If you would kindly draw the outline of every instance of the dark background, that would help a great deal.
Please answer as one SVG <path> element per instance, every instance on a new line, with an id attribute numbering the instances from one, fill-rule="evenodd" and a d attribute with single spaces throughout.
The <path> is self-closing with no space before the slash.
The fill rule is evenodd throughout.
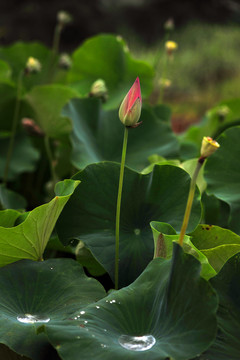
<path id="1" fill-rule="evenodd" d="M 70 51 L 77 47 L 84 39 L 100 32 L 111 33 L 125 33 L 135 34 L 143 43 L 152 44 L 162 35 L 164 22 L 170 17 L 174 18 L 175 23 L 178 28 L 190 22 L 199 21 L 214 24 L 240 23 L 240 2 L 237 0 L 201 0 L 197 1 L 189 0 L 179 0 L 175 1 L 165 0 L 44 0 L 40 1 L 32 0 L 0 0 L 0 44 L 4 45 L 12 43 L 18 40 L 29 41 L 38 40 L 51 47 L 54 28 L 56 23 L 56 15 L 59 10 L 64 10 L 72 14 L 74 20 L 72 24 L 66 27 L 62 35 L 61 42 L 61 51 Z"/>

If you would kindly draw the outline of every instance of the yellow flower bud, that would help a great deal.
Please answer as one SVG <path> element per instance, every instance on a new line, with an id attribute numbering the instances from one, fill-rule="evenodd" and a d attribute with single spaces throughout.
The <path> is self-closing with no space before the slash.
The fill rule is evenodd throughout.
<path id="1" fill-rule="evenodd" d="M 211 138 L 212 137 L 205 137 L 207 136 L 203 137 L 201 148 L 201 156 L 202 158 L 206 158 L 215 152 L 220 146 L 220 144 L 216 141 Z"/>
<path id="2" fill-rule="evenodd" d="M 171 80 L 168 79 L 160 78 L 159 83 L 159 85 L 165 88 L 169 88 L 171 85 L 172 84 Z"/>
<path id="3" fill-rule="evenodd" d="M 37 73 L 41 71 L 41 63 L 36 58 L 30 57 L 29 57 L 26 64 L 25 69 L 25 71 L 27 74 L 32 73 Z"/>
<path id="4" fill-rule="evenodd" d="M 172 41 L 167 41 L 165 44 L 165 46 L 167 53 L 169 56 L 172 55 L 173 52 L 177 50 L 178 46 L 178 44 L 176 42 Z"/>

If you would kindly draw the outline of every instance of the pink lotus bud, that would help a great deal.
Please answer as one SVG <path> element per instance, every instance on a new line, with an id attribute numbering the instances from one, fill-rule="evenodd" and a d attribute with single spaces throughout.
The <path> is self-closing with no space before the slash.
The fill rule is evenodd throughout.
<path id="1" fill-rule="evenodd" d="M 34 120 L 27 118 L 23 118 L 21 121 L 23 127 L 29 135 L 38 136 L 38 137 L 42 137 L 44 136 L 44 132 L 42 130 L 34 121 Z"/>
<path id="2" fill-rule="evenodd" d="M 135 127 L 139 125 L 138 121 L 140 117 L 141 113 L 142 102 L 140 84 L 139 78 L 137 76 L 137 78 L 127 94 L 121 104 L 119 110 L 119 116 L 120 120 L 125 126 L 130 127 Z"/>

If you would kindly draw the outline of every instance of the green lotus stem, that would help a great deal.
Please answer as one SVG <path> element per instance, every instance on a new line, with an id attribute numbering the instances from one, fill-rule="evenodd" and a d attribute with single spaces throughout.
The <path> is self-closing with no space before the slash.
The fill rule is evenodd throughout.
<path id="1" fill-rule="evenodd" d="M 116 213 L 116 217 L 115 244 L 115 287 L 116 291 L 118 289 L 119 269 L 119 242 L 120 222 L 121 201 L 122 195 L 123 182 L 124 174 L 124 170 L 126 154 L 127 147 L 128 133 L 128 129 L 129 128 L 125 127 L 123 143 L 122 152 L 121 165 L 120 169 L 119 182 L 118 193 L 117 202 Z"/>
<path id="2" fill-rule="evenodd" d="M 55 63 L 59 50 L 60 39 L 61 35 L 62 28 L 63 27 L 58 24 L 57 24 L 54 31 L 53 41 L 52 50 L 49 63 L 48 74 L 48 78 L 50 82 L 52 79 L 54 68 Z"/>
<path id="3" fill-rule="evenodd" d="M 160 56 L 162 51 L 161 46 L 156 52 L 155 57 L 153 62 L 153 66 L 156 71 L 158 66 Z M 165 44 L 165 42 L 169 40 L 170 35 L 170 31 L 166 31 L 165 35 L 162 41 L 161 40 L 161 44 Z"/>
<path id="4" fill-rule="evenodd" d="M 49 165 L 52 179 L 54 186 L 57 182 L 57 178 L 54 167 L 53 162 L 53 157 L 51 149 L 49 137 L 47 136 L 45 136 L 44 139 L 45 147 L 47 155 L 49 161 Z"/>
<path id="5" fill-rule="evenodd" d="M 161 76 L 162 82 L 160 86 L 160 94 L 159 101 L 161 105 L 163 103 L 164 93 L 164 88 L 165 84 L 164 83 L 167 73 L 168 58 L 169 57 L 165 55 L 165 58 L 163 66 L 162 77 Z"/>
<path id="6" fill-rule="evenodd" d="M 186 207 L 183 221 L 179 237 L 179 243 L 182 247 L 183 244 L 184 236 L 188 225 L 191 212 L 192 204 L 193 202 L 196 185 L 196 181 L 200 170 L 203 164 L 205 159 L 201 157 L 198 160 L 197 165 L 195 169 L 194 173 L 191 180 L 188 198 Z"/>
<path id="7" fill-rule="evenodd" d="M 63 27 L 58 24 L 57 24 L 54 31 L 53 44 L 52 50 L 55 57 L 58 53 L 59 49 L 60 39 L 62 28 Z"/>
<path id="8" fill-rule="evenodd" d="M 20 71 L 18 78 L 17 87 L 16 101 L 13 119 L 11 133 L 10 140 L 7 153 L 5 166 L 3 180 L 3 184 L 7 185 L 8 177 L 9 167 L 12 156 L 14 145 L 16 134 L 17 127 L 19 114 L 20 108 L 21 92 L 22 86 L 22 82 L 24 71 Z"/>

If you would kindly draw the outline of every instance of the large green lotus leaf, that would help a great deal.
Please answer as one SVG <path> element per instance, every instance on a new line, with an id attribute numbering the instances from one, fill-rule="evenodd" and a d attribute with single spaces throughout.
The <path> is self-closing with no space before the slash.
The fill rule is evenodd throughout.
<path id="1" fill-rule="evenodd" d="M 27 259 L 38 260 L 42 259 L 43 253 L 59 215 L 72 194 L 75 188 L 79 183 L 79 181 L 65 180 L 57 184 L 57 192 L 60 194 L 48 203 L 38 207 L 31 211 L 25 220 L 20 225 L 10 228 L 0 227 L 0 266 L 3 266 L 9 263 L 22 259 Z"/>
<path id="2" fill-rule="evenodd" d="M 126 167 L 125 170 L 121 210 L 120 239 L 120 259 L 119 263 L 120 269 L 120 285 L 124 287 L 136 279 L 153 257 L 153 241 L 151 229 L 149 224 L 152 219 L 168 223 L 178 231 L 180 230 L 188 194 L 190 178 L 188 174 L 178 167 L 167 165 L 156 166 L 151 174 L 143 175 Z M 120 167 L 118 163 L 104 162 L 90 165 L 73 177 L 76 180 L 81 180 L 81 185 L 76 190 L 61 215 L 57 223 L 57 230 L 59 238 L 65 245 L 72 239 L 82 240 L 91 251 L 95 257 L 114 279 L 115 239 L 115 227 L 116 207 Z M 199 222 L 201 214 L 201 207 L 199 201 L 199 192 L 197 191 L 195 197 L 191 216 L 189 224 L 188 231 L 193 230 Z"/>
<path id="3" fill-rule="evenodd" d="M 121 156 L 124 128 L 120 121 L 116 110 L 108 111 L 101 111 L 99 101 L 95 99 L 73 99 L 65 106 L 62 114 L 72 120 L 73 124 L 73 130 L 71 138 L 73 148 L 72 161 L 75 167 L 80 169 L 91 163 L 105 160 L 120 161 Z M 162 121 L 159 112 L 159 117 L 156 117 L 150 107 L 145 107 L 142 111 L 141 118 L 142 124 L 138 127 L 133 129 L 129 129 L 129 135 L 126 161 L 127 165 L 140 170 L 148 164 L 148 157 L 154 153 L 169 158 L 177 156 L 179 148 L 178 142 L 176 137 L 172 132 L 170 126 Z"/>
<path id="4" fill-rule="evenodd" d="M 16 87 L 12 85 L 4 83 L 0 83 L 0 110 L 1 114 L 0 121 L 0 130 L 3 131 L 7 131 L 11 130 L 11 126 L 14 115 L 14 111 L 16 102 Z"/>
<path id="5" fill-rule="evenodd" d="M 189 173 L 191 177 L 193 176 L 198 160 L 199 159 L 192 159 L 184 161 L 180 166 Z M 204 170 L 204 166 L 202 166 L 198 175 L 196 183 L 199 189 L 201 194 L 205 191 L 207 185 L 205 180 L 204 179 L 203 174 Z"/>
<path id="6" fill-rule="evenodd" d="M 85 267 L 90 275 L 94 277 L 100 276 L 106 273 L 106 271 L 97 261 L 94 257 L 91 252 L 85 245 L 82 241 L 79 241 L 77 246 L 75 250 L 76 259 L 81 265 Z"/>
<path id="7" fill-rule="evenodd" d="M 169 106 L 162 104 L 160 104 L 153 107 L 153 110 L 156 116 L 160 118 L 166 122 L 170 122 L 171 120 L 171 108 Z"/>
<path id="8" fill-rule="evenodd" d="M 113 293 L 94 304 L 88 306 L 81 312 L 76 313 L 77 320 L 63 322 L 55 325 L 46 324 L 45 328 L 48 336 L 63 360 L 73 360 L 78 359 L 80 354 L 82 360 L 142 359 L 147 360 L 164 360 L 171 358 L 178 360 L 184 360 L 189 359 L 207 349 L 214 340 L 217 326 L 216 321 L 217 299 L 216 294 L 208 283 L 200 277 L 200 264 L 193 256 L 184 253 L 179 245 L 175 244 L 173 259 L 169 260 L 157 258 L 150 263 L 146 269 L 135 282 L 127 287 Z"/>
<path id="9" fill-rule="evenodd" d="M 217 106 L 210 110 L 208 112 L 201 122 L 196 125 L 194 125 L 187 130 L 183 137 L 184 143 L 189 141 L 195 144 L 200 148 L 203 136 L 210 136 L 215 138 L 227 128 L 233 126 L 234 124 L 237 125 L 239 124 L 240 114 L 240 99 L 233 99 L 221 102 Z M 219 112 L 224 108 L 228 111 L 224 117 L 219 116 Z"/>
<path id="10" fill-rule="evenodd" d="M 208 195 L 205 191 L 202 195 L 201 199 L 203 207 L 203 214 L 202 223 L 208 224 L 212 224 L 226 228 L 228 227 L 228 221 L 230 210 L 230 209 L 229 205 L 225 202 L 220 200 L 213 195 Z"/>
<path id="11" fill-rule="evenodd" d="M 6 188 L 4 184 L 0 184 L 0 209 L 14 209 L 16 210 L 25 209 L 27 205 L 25 198 L 23 197 L 19 194 L 13 191 Z"/>
<path id="12" fill-rule="evenodd" d="M 100 78 L 104 80 L 108 89 L 109 97 L 105 106 L 108 108 L 114 108 L 118 106 L 134 82 L 137 76 L 140 78 L 141 85 L 141 89 L 143 97 L 149 95 L 152 89 L 154 72 L 152 67 L 148 64 L 142 61 L 136 60 L 132 58 L 128 50 L 124 41 L 120 37 L 112 35 L 98 35 L 87 40 L 74 52 L 72 57 L 73 63 L 68 75 L 68 81 L 83 95 L 87 95 L 90 91 L 92 83 Z"/>
<path id="13" fill-rule="evenodd" d="M 151 173 L 155 165 L 173 165 L 178 166 L 180 165 L 180 161 L 176 159 L 170 159 L 168 160 L 163 157 L 160 156 L 155 154 L 154 156 L 154 154 L 149 157 L 148 156 L 148 161 L 151 163 L 141 171 L 142 174 L 146 174 Z"/>
<path id="14" fill-rule="evenodd" d="M 240 194 L 239 190 L 240 186 L 240 144 L 239 140 L 240 136 L 240 127 L 236 126 L 227 130 L 219 137 L 218 141 L 221 146 L 208 160 L 206 164 L 204 173 L 207 184 L 207 191 L 209 195 L 214 195 L 221 200 L 226 202 L 230 207 L 229 228 L 238 234 L 240 234 Z"/>
<path id="15" fill-rule="evenodd" d="M 193 244 L 207 257 L 209 262 L 218 273 L 222 267 L 229 258 L 240 251 L 240 236 L 239 236 L 231 231 L 217 226 L 209 225 L 199 225 L 191 235 L 191 239 Z"/>
<path id="16" fill-rule="evenodd" d="M 237 123 L 239 123 L 240 117 L 240 101 L 239 97 L 234 99 L 230 99 L 221 101 L 218 105 L 213 108 L 209 110 L 207 114 L 208 118 L 217 120 L 219 126 L 216 132 L 220 133 L 222 129 L 223 129 L 229 126 L 233 126 L 234 122 L 237 126 Z M 219 112 L 223 112 L 224 116 L 219 116 Z"/>
<path id="17" fill-rule="evenodd" d="M 148 158 L 148 160 L 152 163 L 141 172 L 145 174 L 146 174 L 152 171 L 153 167 L 157 164 L 166 164 L 175 165 L 180 167 L 184 169 L 192 177 L 196 167 L 198 160 L 199 159 L 190 159 L 183 162 L 182 163 L 178 160 L 167 160 L 157 155 L 153 155 Z M 206 187 L 206 183 L 203 176 L 203 170 L 204 166 L 202 166 L 200 170 L 199 174 L 197 178 L 197 185 L 199 189 L 201 194 L 203 193 Z"/>
<path id="18" fill-rule="evenodd" d="M 190 153 L 193 149 L 190 146 L 192 143 L 192 146 L 197 145 L 197 148 L 200 150 L 202 139 L 205 136 L 213 136 L 213 135 L 218 127 L 219 123 L 217 119 L 213 118 L 214 119 L 210 119 L 206 116 L 205 116 L 200 123 L 192 125 L 193 126 L 189 127 L 187 131 L 181 136 L 182 144 L 184 146 L 188 145 Z"/>
<path id="19" fill-rule="evenodd" d="M 2 227 L 6 227 L 8 228 L 13 227 L 17 219 L 21 214 L 19 211 L 14 210 L 10 209 L 5 209 L 7 210 L 0 210 L 0 226 Z"/>
<path id="20" fill-rule="evenodd" d="M 179 242 L 179 235 L 177 235 L 175 231 L 169 224 L 154 221 L 150 223 L 153 234 L 155 250 L 155 252 L 159 257 L 168 258 L 172 257 L 174 242 Z M 192 242 L 189 236 L 185 235 L 184 237 L 183 250 L 187 253 L 192 255 L 197 258 L 200 262 L 202 267 L 201 270 L 201 276 L 207 280 L 212 277 L 216 275 L 216 271 L 214 269 L 209 263 L 208 259 L 203 252 L 198 249 Z"/>
<path id="21" fill-rule="evenodd" d="M 20 174 L 24 172 L 31 172 L 35 170 L 36 164 L 40 157 L 39 151 L 35 148 L 33 146 L 28 136 L 20 135 L 15 138 L 13 151 L 12 156 L 10 160 L 8 176 L 8 180 L 13 180 Z M 8 150 L 9 146 L 10 138 L 5 136 L 2 138 L 0 134 L 0 178 L 3 178 L 4 174 L 7 155 Z"/>
<path id="22" fill-rule="evenodd" d="M 0 83 L 4 83 L 11 84 L 11 69 L 9 65 L 4 61 L 0 60 Z"/>
<path id="23" fill-rule="evenodd" d="M 32 108 L 35 114 L 34 118 L 38 123 L 47 136 L 57 138 L 70 133 L 72 127 L 69 119 L 60 115 L 61 111 L 64 105 L 72 98 L 77 96 L 76 91 L 68 87 L 61 85 L 45 85 L 43 86 L 36 86 L 27 94 L 25 98 L 27 102 Z"/>
<path id="24" fill-rule="evenodd" d="M 18 42 L 9 46 L 0 47 L 0 58 L 9 64 L 12 70 L 12 76 L 14 81 L 17 82 L 20 72 L 25 69 L 26 64 L 29 57 L 33 57 L 39 60 L 41 64 L 42 68 L 40 73 L 28 75 L 23 77 L 23 84 L 28 90 L 34 85 L 43 83 L 43 79 L 46 75 L 48 69 L 48 65 L 50 58 L 50 50 L 43 45 L 38 43 L 28 43 Z"/>
<path id="25" fill-rule="evenodd" d="M 5 345 L 4 344 L 0 344 L 0 358 L 6 360 L 30 360 L 30 358 L 20 355 L 15 352 Z"/>
<path id="26" fill-rule="evenodd" d="M 219 308 L 217 313 L 218 327 L 218 333 L 215 342 L 205 354 L 207 360 L 240 360 L 240 344 L 239 340 L 240 326 L 240 289 L 239 285 L 240 279 L 240 254 L 238 253 L 228 260 L 217 276 L 211 279 L 211 283 L 217 292 L 219 299 Z"/>
<path id="27" fill-rule="evenodd" d="M 6 266 L 0 269 L 0 342 L 5 344 L 18 353 L 28 356 L 35 360 L 40 360 L 51 359 L 51 356 L 47 353 L 49 345 L 45 335 L 41 332 L 41 328 L 45 323 L 53 324 L 57 324 L 58 322 L 72 317 L 74 313 L 85 306 L 102 298 L 105 294 L 103 287 L 94 279 L 89 278 L 85 275 L 81 266 L 75 261 L 71 259 L 51 259 L 41 262 L 36 262 L 29 260 L 23 260 Z"/>

